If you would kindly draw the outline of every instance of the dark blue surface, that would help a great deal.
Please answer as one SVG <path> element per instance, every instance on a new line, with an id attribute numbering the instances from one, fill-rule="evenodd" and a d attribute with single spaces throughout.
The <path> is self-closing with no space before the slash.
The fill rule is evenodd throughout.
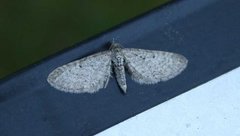
<path id="1" fill-rule="evenodd" d="M 27 69 L 6 79 L 0 83 L 0 136 L 14 136 L 18 135 L 25 136 L 61 136 L 92 135 L 154 106 L 172 98 L 192 88 L 239 66 L 240 52 L 240 1 L 232 0 L 203 0 L 199 1 L 193 0 L 182 0 L 165 6 L 155 10 L 145 15 L 82 43 L 78 44 L 74 47 L 42 61 Z M 128 89 L 128 93 L 124 96 L 118 87 L 114 77 L 110 80 L 108 87 L 95 94 L 74 94 L 64 93 L 56 90 L 49 85 L 46 80 L 49 73 L 57 67 L 74 60 L 102 50 L 107 49 L 106 43 L 112 40 L 112 38 L 121 43 L 126 47 L 153 49 L 180 53 L 189 59 L 189 64 L 186 70 L 179 76 L 167 82 L 149 86 L 136 84 L 127 76 Z"/>

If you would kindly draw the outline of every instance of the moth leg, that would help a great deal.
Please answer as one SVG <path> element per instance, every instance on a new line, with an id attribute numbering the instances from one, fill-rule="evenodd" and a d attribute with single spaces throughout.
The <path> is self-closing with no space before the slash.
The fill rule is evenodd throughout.
<path id="1" fill-rule="evenodd" d="M 111 77 L 112 71 L 112 62 L 110 61 L 108 65 L 109 69 L 109 73 L 110 74 L 106 75 L 105 79 L 106 77 L 106 80 L 104 84 L 104 88 L 106 88 L 110 79 L 112 76 Z"/>

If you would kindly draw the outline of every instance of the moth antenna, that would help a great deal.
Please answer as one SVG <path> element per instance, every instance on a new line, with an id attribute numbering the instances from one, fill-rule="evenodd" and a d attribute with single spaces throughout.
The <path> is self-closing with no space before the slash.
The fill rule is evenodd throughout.
<path id="1" fill-rule="evenodd" d="M 115 42 L 115 38 L 112 39 L 112 44 L 116 43 Z"/>

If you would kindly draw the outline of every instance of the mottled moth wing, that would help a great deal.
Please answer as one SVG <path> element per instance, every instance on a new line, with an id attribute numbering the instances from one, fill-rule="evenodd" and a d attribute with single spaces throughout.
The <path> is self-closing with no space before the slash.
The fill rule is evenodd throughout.
<path id="1" fill-rule="evenodd" d="M 97 53 L 92 55 L 73 62 L 67 64 L 57 68 L 52 72 L 49 75 L 47 80 L 53 87 L 62 91 L 76 93 L 93 93 L 97 91 L 102 88 L 106 87 L 107 84 L 111 73 L 111 51 L 105 51 L 103 52 Z"/>
<path id="2" fill-rule="evenodd" d="M 126 49 L 122 49 L 122 52 L 125 57 L 127 67 L 129 72 L 130 72 L 132 79 L 141 84 L 153 84 L 157 83 L 161 81 L 166 81 L 172 78 L 173 78 L 179 74 L 186 68 L 188 61 L 184 56 L 177 54 L 168 52 L 160 51 L 148 50 L 140 49 L 128 48 L 124 48 Z"/>

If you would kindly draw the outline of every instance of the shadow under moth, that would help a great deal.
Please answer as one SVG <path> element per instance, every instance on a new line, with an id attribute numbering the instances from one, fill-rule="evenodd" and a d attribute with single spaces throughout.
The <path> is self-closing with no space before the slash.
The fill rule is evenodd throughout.
<path id="1" fill-rule="evenodd" d="M 162 81 L 166 81 L 173 78 L 181 73 L 187 66 L 188 60 L 183 56 L 179 54 L 168 52 L 163 51 L 149 50 L 130 48 L 124 48 L 118 43 L 113 42 L 109 50 L 97 53 L 81 59 L 69 63 L 65 65 L 59 67 L 50 73 L 47 79 L 50 85 L 59 90 L 67 92 L 76 93 L 92 93 L 96 92 L 101 89 L 106 87 L 113 71 L 114 71 L 118 85 L 122 90 L 125 94 L 127 91 L 127 86 L 125 74 L 125 69 L 127 69 L 130 74 L 132 79 L 137 82 L 141 84 L 154 84 Z"/>

